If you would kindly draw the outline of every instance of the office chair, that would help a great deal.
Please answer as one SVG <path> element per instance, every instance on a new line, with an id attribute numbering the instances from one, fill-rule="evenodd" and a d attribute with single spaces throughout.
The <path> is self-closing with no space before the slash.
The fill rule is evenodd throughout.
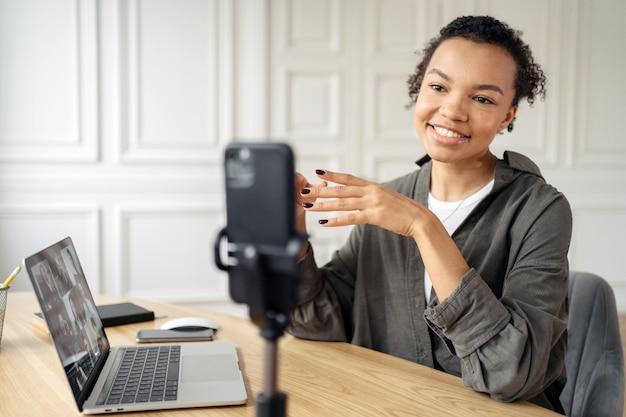
<path id="1" fill-rule="evenodd" d="M 568 417 L 623 417 L 625 384 L 624 375 L 624 359 L 620 335 L 619 322 L 613 290 L 604 279 L 594 274 L 582 272 L 570 272 L 569 293 L 568 351 L 566 357 L 567 382 L 560 397 L 563 407 Z"/>

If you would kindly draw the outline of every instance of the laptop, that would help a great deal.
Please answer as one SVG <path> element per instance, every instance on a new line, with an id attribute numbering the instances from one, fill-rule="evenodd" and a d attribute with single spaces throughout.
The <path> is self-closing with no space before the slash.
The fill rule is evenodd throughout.
<path id="1" fill-rule="evenodd" d="M 234 405 L 246 403 L 247 395 L 235 345 L 227 341 L 176 343 L 157 343 L 145 345 L 111 346 L 107 337 L 71 238 L 68 237 L 24 259 L 24 266 L 30 278 L 48 328 L 79 410 L 86 414 L 109 413 L 182 408 Z M 141 362 L 147 368 L 142 370 L 133 360 Z"/>

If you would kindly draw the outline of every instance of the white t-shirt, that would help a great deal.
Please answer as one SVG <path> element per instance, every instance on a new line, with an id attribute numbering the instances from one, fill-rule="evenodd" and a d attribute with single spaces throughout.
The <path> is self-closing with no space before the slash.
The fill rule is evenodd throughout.
<path id="1" fill-rule="evenodd" d="M 451 236 L 458 227 L 465 219 L 473 209 L 492 189 L 494 184 L 494 180 L 492 180 L 474 194 L 460 201 L 450 202 L 437 200 L 430 192 L 428 198 L 428 208 L 439 218 L 449 235 Z M 425 273 L 424 282 L 426 301 L 428 304 L 432 288 L 432 283 L 427 271 Z"/>

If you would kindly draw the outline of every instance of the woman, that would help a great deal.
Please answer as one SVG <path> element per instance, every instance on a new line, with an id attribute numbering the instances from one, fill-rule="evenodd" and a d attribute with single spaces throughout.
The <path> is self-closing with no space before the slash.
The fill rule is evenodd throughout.
<path id="1" fill-rule="evenodd" d="M 323 268 L 316 266 L 310 244 L 303 248 L 300 266 L 309 276 L 300 287 L 299 304 L 293 313 L 290 334 L 307 339 L 346 341 L 404 358 L 462 377 L 465 384 L 500 401 L 527 400 L 562 413 L 559 395 L 565 380 L 568 268 L 567 256 L 571 235 L 571 210 L 565 197 L 545 181 L 534 163 L 520 154 L 508 152 L 500 160 L 488 149 L 498 132 L 512 130 L 520 99 L 532 104 L 536 96 L 544 97 L 545 76 L 518 32 L 492 17 L 459 17 L 441 30 L 440 35 L 428 44 L 414 74 L 409 79 L 409 93 L 415 105 L 414 125 L 427 154 L 420 169 L 382 186 L 347 174 L 316 170 L 321 181 L 311 185 L 301 174 L 296 174 L 298 193 L 297 226 L 305 233 L 305 211 L 347 211 L 344 215 L 319 221 L 325 227 L 356 225 L 346 243 Z M 327 187 L 329 181 L 340 185 Z"/>

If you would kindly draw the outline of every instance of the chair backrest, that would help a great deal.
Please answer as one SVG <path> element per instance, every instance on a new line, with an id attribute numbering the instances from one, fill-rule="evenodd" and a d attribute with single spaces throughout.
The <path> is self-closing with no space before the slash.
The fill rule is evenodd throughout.
<path id="1" fill-rule="evenodd" d="M 613 290 L 603 278 L 593 274 L 582 272 L 570 272 L 569 293 L 568 351 L 566 359 L 567 382 L 560 397 L 563 407 L 568 417 L 623 417 L 625 387 L 624 376 L 624 357 L 620 335 L 619 322 Z"/>

